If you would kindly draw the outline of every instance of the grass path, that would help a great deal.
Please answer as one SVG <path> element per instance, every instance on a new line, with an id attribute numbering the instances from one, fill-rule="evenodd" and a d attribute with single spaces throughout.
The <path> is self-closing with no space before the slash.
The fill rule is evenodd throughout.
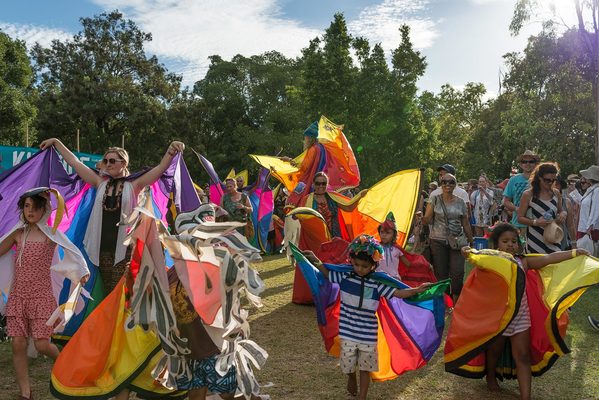
<path id="1" fill-rule="evenodd" d="M 269 358 L 263 370 L 257 373 L 261 384 L 272 382 L 273 386 L 263 389 L 272 399 L 301 400 L 345 399 L 345 376 L 340 372 L 337 359 L 326 354 L 316 324 L 314 307 L 295 305 L 291 303 L 293 271 L 284 257 L 267 257 L 263 263 L 255 265 L 268 286 L 263 296 L 264 307 L 251 311 L 252 338 L 269 352 Z M 542 377 L 533 379 L 533 398 L 547 400 L 570 400 L 599 399 L 599 334 L 591 329 L 586 320 L 587 313 L 599 314 L 599 289 L 587 292 L 576 305 L 571 314 L 569 337 L 572 353 L 557 361 L 554 367 Z M 503 392 L 494 395 L 486 391 L 483 380 L 469 380 L 444 372 L 441 348 L 428 365 L 420 370 L 407 373 L 392 381 L 372 384 L 369 398 L 373 400 L 426 399 L 491 399 L 504 400 L 518 398 L 517 382 L 511 381 L 502 383 Z M 0 400 L 17 398 L 12 369 L 9 343 L 1 343 L 0 348 Z M 50 361 L 43 359 L 34 360 L 30 369 L 36 398 L 40 400 L 52 399 L 48 390 L 48 382 L 51 365 Z"/>

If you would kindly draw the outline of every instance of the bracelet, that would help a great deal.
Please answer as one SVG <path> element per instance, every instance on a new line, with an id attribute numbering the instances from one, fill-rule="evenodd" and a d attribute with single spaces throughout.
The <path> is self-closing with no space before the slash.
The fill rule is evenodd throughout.
<path id="1" fill-rule="evenodd" d="M 575 258 L 577 256 L 577 252 L 576 249 L 572 249 L 571 252 L 571 258 Z"/>
<path id="2" fill-rule="evenodd" d="M 537 220 L 538 219 L 533 219 L 533 226 L 536 226 Z"/>

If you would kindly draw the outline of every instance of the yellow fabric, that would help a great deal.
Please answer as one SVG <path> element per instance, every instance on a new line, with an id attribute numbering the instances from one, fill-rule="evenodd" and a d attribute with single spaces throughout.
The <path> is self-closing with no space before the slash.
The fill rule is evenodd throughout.
<path id="1" fill-rule="evenodd" d="M 123 328 L 127 315 L 125 308 L 125 292 L 122 283 L 114 289 L 120 291 L 120 300 L 115 322 L 106 321 L 106 325 L 114 328 L 111 340 L 109 334 L 103 331 L 103 327 L 82 325 L 81 329 L 88 331 L 77 332 L 72 339 L 81 339 L 77 336 L 99 334 L 111 341 L 110 348 L 104 363 L 93 367 L 91 374 L 96 370 L 95 377 L 90 375 L 86 378 L 79 377 L 75 372 L 62 369 L 83 362 L 92 362 L 84 358 L 77 358 L 89 351 L 83 348 L 74 348 L 81 343 L 74 342 L 65 347 L 61 358 L 67 357 L 67 364 L 58 362 L 54 366 L 51 378 L 53 388 L 61 394 L 72 397 L 80 398 L 105 395 L 115 390 L 129 379 L 133 373 L 138 373 L 133 382 L 137 388 L 157 394 L 167 394 L 173 392 L 157 384 L 151 375 L 151 371 L 162 354 L 159 350 L 152 358 L 148 365 L 140 372 L 139 370 L 148 359 L 160 346 L 159 339 L 151 332 L 143 330 L 139 325 L 130 330 Z M 94 339 L 90 337 L 82 343 L 94 343 Z M 93 378 L 93 383 L 84 384 L 74 383 L 83 381 L 89 382 Z"/>
<path id="2" fill-rule="evenodd" d="M 299 172 L 299 169 L 290 163 L 291 162 L 284 161 L 276 157 L 255 155 L 250 155 L 250 157 L 256 161 L 260 165 L 270 170 L 272 175 L 277 179 L 287 188 L 290 193 L 295 189 L 296 181 L 294 181 L 293 176 Z M 293 160 L 296 165 L 300 165 L 305 153 L 301 153 L 303 154 Z"/>
<path id="3" fill-rule="evenodd" d="M 544 298 L 548 307 L 552 309 L 559 304 L 556 316 L 559 318 L 563 312 L 573 305 L 589 286 L 599 284 L 599 260 L 592 257 L 580 256 L 560 263 L 546 266 L 538 271 L 543 283 L 545 290 Z"/>
<path id="4" fill-rule="evenodd" d="M 234 179 L 236 174 L 235 170 L 236 169 L 232 168 L 226 177 L 225 180 L 228 179 Z"/>
<path id="5" fill-rule="evenodd" d="M 243 179 L 243 187 L 244 187 L 248 186 L 249 176 L 249 174 L 247 170 L 243 170 L 234 176 L 235 181 L 238 177 L 242 177 Z"/>
<path id="6" fill-rule="evenodd" d="M 352 211 L 356 210 L 377 222 L 376 226 L 363 226 L 367 230 L 359 232 L 373 235 L 377 235 L 378 222 L 382 224 L 390 210 L 394 215 L 398 232 L 409 232 L 413 216 L 415 213 L 418 202 L 421 177 L 421 169 L 411 169 L 397 172 L 385 178 L 370 188 L 363 190 L 351 199 L 333 192 L 327 193 L 343 210 Z M 313 203 L 313 193 L 307 197 L 306 206 L 311 207 Z M 406 235 L 401 245 L 404 246 L 407 239 Z"/>
<path id="7" fill-rule="evenodd" d="M 57 207 L 52 228 L 52 232 L 55 233 L 59 226 L 65 212 L 66 208 L 64 199 L 60 193 L 55 189 L 49 189 L 49 192 L 53 194 L 56 198 L 57 202 Z"/>

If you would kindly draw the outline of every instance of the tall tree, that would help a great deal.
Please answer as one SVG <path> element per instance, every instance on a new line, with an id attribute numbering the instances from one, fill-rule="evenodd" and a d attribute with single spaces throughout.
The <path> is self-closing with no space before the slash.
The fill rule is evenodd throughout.
<path id="1" fill-rule="evenodd" d="M 30 129 L 31 123 L 37 113 L 32 101 L 33 95 L 30 86 L 33 77 L 33 73 L 27 53 L 25 42 L 11 39 L 7 34 L 0 32 L 0 144 L 7 145 L 25 145 L 25 135 Z"/>
<path id="2" fill-rule="evenodd" d="M 140 30 L 133 21 L 124 19 L 121 13 L 115 11 L 80 20 L 83 28 L 71 41 L 62 42 L 55 40 L 48 49 L 36 44 L 32 52 L 37 74 L 37 85 L 40 95 L 38 104 L 40 113 L 37 123 L 41 138 L 60 136 L 69 146 L 74 146 L 75 131 L 81 130 L 81 151 L 100 152 L 108 145 L 119 145 L 124 136 L 126 147 L 132 151 L 134 164 L 154 164 L 168 142 L 176 137 L 170 133 L 160 131 L 165 119 L 165 108 L 178 94 L 181 78 L 167 71 L 155 56 L 147 57 L 143 45 L 152 39 L 150 34 Z"/>
<path id="3" fill-rule="evenodd" d="M 592 76 L 592 84 L 591 88 L 594 101 L 594 143 L 595 163 L 599 164 L 599 21 L 599 0 L 573 0 L 572 5 L 577 17 L 575 26 L 568 26 L 570 31 L 577 32 L 577 39 L 580 43 L 574 46 L 586 54 Z M 525 23 L 542 12 L 544 4 L 538 0 L 517 0 L 514 11 L 514 14 L 510 26 L 511 33 L 518 35 Z M 553 25 L 560 24 L 565 24 L 563 19 L 556 14 L 554 5 L 550 5 L 552 16 L 543 20 L 544 30 L 551 30 Z"/>

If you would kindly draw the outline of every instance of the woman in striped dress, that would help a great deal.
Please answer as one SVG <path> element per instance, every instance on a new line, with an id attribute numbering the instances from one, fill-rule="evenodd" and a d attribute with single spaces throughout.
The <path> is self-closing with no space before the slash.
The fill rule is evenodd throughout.
<path id="1" fill-rule="evenodd" d="M 544 240 L 544 230 L 554 219 L 559 226 L 563 224 L 567 216 L 567 212 L 562 210 L 561 193 L 552 186 L 556 182 L 559 171 L 557 164 L 548 162 L 538 165 L 531 175 L 531 188 L 525 191 L 522 196 L 518 211 L 518 222 L 528 226 L 527 233 L 527 253 L 549 254 L 561 250 L 560 243 L 549 243 Z"/>

